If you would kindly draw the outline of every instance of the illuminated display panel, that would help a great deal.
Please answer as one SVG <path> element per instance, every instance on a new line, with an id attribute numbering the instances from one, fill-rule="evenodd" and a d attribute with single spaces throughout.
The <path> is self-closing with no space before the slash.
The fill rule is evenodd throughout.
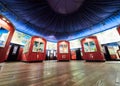
<path id="1" fill-rule="evenodd" d="M 22 45 L 26 45 L 27 44 L 31 37 L 31 36 L 28 35 L 20 32 L 19 31 L 15 31 L 13 35 L 13 37 L 11 41 L 11 43 L 13 43 Z"/>
<path id="2" fill-rule="evenodd" d="M 97 50 L 96 46 L 94 41 L 90 41 L 89 43 L 90 47 L 90 51 L 92 52 L 96 52 Z"/>
<path id="3" fill-rule="evenodd" d="M 115 49 L 114 51 L 114 47 L 110 46 L 108 46 L 108 48 L 110 55 L 112 55 L 116 54 Z"/>
<path id="4" fill-rule="evenodd" d="M 69 41 L 70 43 L 70 49 L 79 48 L 81 48 L 80 39 L 76 39 L 76 40 Z"/>
<path id="5" fill-rule="evenodd" d="M 96 52 L 97 50 L 96 46 L 94 41 L 88 41 L 90 42 L 85 42 L 84 45 L 84 51 L 87 52 Z"/>
<path id="6" fill-rule="evenodd" d="M 57 50 L 57 43 L 49 42 L 47 42 L 47 47 L 46 45 L 47 49 L 48 50 Z"/>
<path id="7" fill-rule="evenodd" d="M 9 31 L 2 27 L 0 29 L 0 47 L 5 47 L 6 42 L 9 34 Z"/>
<path id="8" fill-rule="evenodd" d="M 90 52 L 89 45 L 87 41 L 85 44 L 84 42 L 84 51 L 86 52 Z"/>
<path id="9" fill-rule="evenodd" d="M 114 45 L 112 46 L 108 46 L 108 48 L 110 55 L 114 55 L 117 54 L 117 50 L 119 50 L 119 47 Z"/>
<path id="10" fill-rule="evenodd" d="M 99 40 L 100 44 L 104 44 L 109 43 L 116 42 L 120 41 L 120 36 L 118 32 L 116 27 L 114 28 L 113 28 L 109 30 L 107 30 L 103 32 L 101 32 L 97 34 L 94 35 L 97 36 L 98 40 Z"/>
<path id="11" fill-rule="evenodd" d="M 66 42 L 62 42 L 60 43 L 59 44 L 59 49 L 60 53 L 68 53 L 68 44 Z"/>
<path id="12" fill-rule="evenodd" d="M 29 39 L 23 49 L 23 53 L 27 53 L 29 51 L 30 45 L 30 40 L 32 39 Z"/>
<path id="13" fill-rule="evenodd" d="M 37 38 L 34 42 L 32 52 L 44 52 L 44 45 L 45 47 L 44 43 L 45 44 L 43 40 L 41 38 Z"/>

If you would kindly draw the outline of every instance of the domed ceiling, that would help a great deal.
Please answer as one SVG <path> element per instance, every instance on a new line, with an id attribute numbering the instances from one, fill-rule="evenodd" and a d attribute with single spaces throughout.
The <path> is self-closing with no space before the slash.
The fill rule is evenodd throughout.
<path id="1" fill-rule="evenodd" d="M 57 42 L 59 40 L 70 40 L 75 39 L 81 37 L 87 36 L 98 32 L 111 28 L 120 24 L 120 0 L 0 0 L 0 4 L 1 14 L 7 17 L 14 25 L 17 30 L 28 34 L 31 35 L 37 35 L 45 38 L 49 41 Z"/>

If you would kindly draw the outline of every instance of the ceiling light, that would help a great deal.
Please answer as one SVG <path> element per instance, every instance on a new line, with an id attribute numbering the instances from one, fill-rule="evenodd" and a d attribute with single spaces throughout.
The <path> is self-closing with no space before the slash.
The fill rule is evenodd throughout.
<path id="1" fill-rule="evenodd" d="M 6 21 L 6 18 L 3 17 L 2 20 Z"/>
<path id="2" fill-rule="evenodd" d="M 7 21 L 5 22 L 9 23 L 11 22 Z"/>

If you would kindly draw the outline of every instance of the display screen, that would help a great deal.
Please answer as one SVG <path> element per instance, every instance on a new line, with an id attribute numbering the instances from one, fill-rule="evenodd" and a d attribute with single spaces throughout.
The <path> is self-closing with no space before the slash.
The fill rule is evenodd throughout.
<path id="1" fill-rule="evenodd" d="M 0 47 L 5 47 L 6 42 L 9 34 L 9 31 L 2 27 L 0 29 Z"/>
<path id="2" fill-rule="evenodd" d="M 96 52 L 97 50 L 96 46 L 94 41 L 89 41 L 91 42 L 85 42 L 84 45 L 84 51 L 87 52 Z"/>
<path id="3" fill-rule="evenodd" d="M 33 50 L 31 51 L 36 52 L 44 52 L 44 43 L 43 42 L 35 41 L 34 40 Z"/>
<path id="4" fill-rule="evenodd" d="M 68 44 L 64 42 L 61 42 L 59 45 L 60 54 L 61 53 L 68 53 Z"/>

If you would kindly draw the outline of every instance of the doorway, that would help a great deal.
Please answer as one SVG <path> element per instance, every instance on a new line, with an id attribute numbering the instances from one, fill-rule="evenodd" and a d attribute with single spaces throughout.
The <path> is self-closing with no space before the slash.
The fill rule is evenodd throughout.
<path id="1" fill-rule="evenodd" d="M 5 61 L 18 61 L 18 57 L 20 49 L 20 45 L 18 44 L 12 44 L 10 48 L 10 49 L 7 60 Z"/>
<path id="2" fill-rule="evenodd" d="M 56 52 L 57 54 L 56 50 L 47 50 L 46 60 L 57 60 L 57 57 Z"/>
<path id="3" fill-rule="evenodd" d="M 71 60 L 83 60 L 82 57 L 81 53 L 82 53 L 81 49 L 79 48 L 75 48 L 77 49 L 72 49 L 71 52 Z"/>

